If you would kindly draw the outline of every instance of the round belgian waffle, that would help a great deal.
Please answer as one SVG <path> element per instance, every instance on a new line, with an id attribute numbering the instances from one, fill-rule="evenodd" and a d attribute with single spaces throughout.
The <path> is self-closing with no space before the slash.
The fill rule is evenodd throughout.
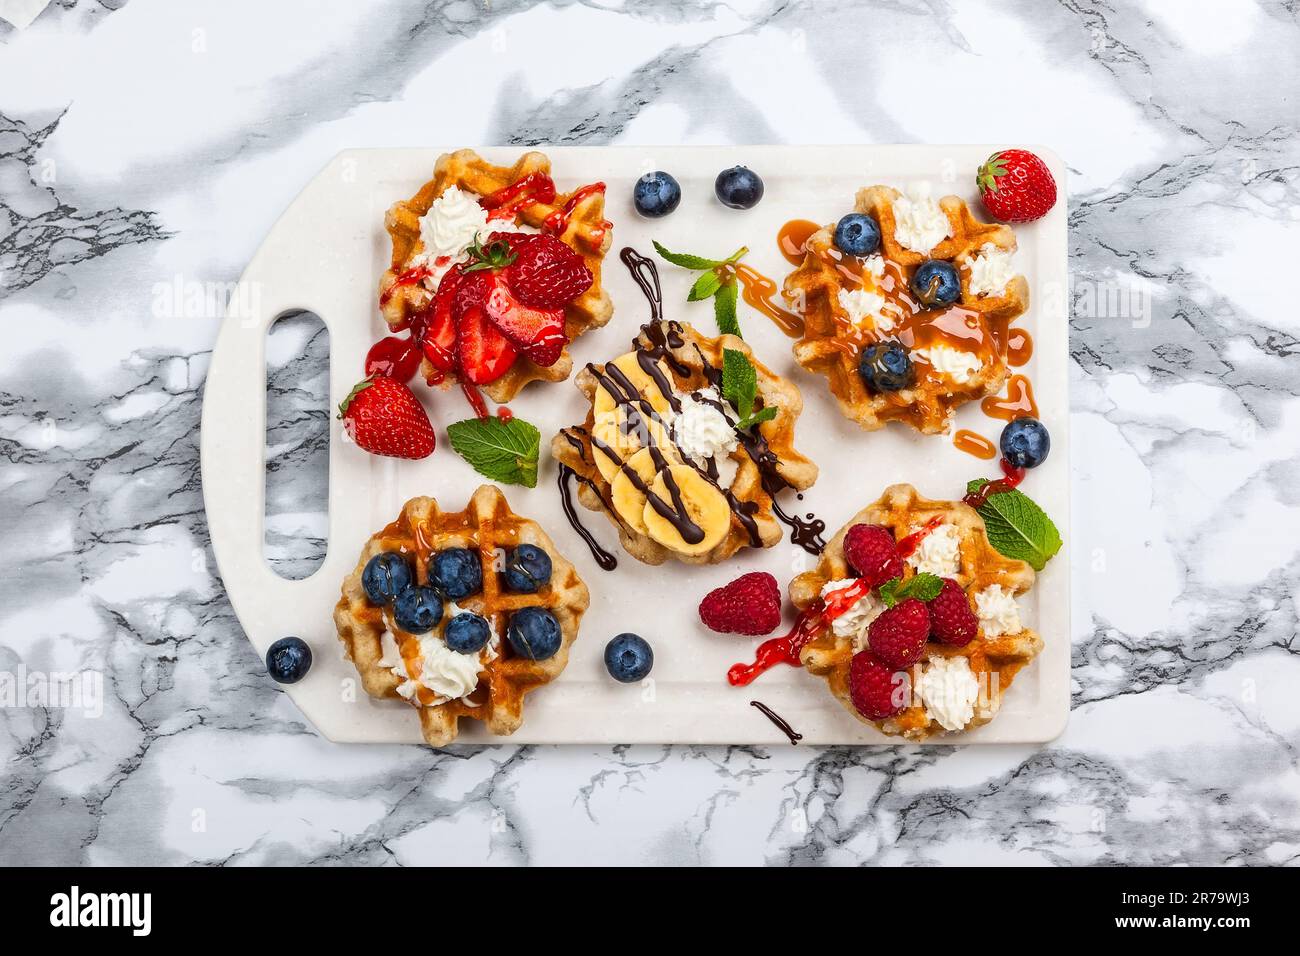
<path id="1" fill-rule="evenodd" d="M 662 387 L 644 375 L 631 385 L 640 391 L 632 408 L 619 409 L 618 428 L 601 432 L 620 459 L 602 473 L 596 457 L 604 454 L 593 441 L 593 430 L 597 428 L 597 399 L 601 376 L 610 374 L 615 362 L 588 366 L 576 376 L 576 383 L 593 405 L 583 425 L 563 429 L 552 441 L 552 455 L 578 475 L 578 499 L 590 510 L 603 510 L 618 530 L 624 550 L 646 564 L 659 565 L 670 557 L 689 564 L 712 564 L 726 559 L 745 546 L 770 547 L 782 539 L 782 529 L 773 512 L 773 496 L 786 488 L 803 491 L 816 481 L 818 467 L 794 449 L 794 428 L 803 406 L 798 388 L 756 360 L 749 346 L 736 336 L 705 337 L 688 325 L 660 320 L 645 325 L 633 343 L 634 352 L 654 358 L 665 377 L 662 383 L 680 395 L 718 387 L 725 348 L 742 352 L 749 360 L 757 376 L 757 407 L 777 407 L 777 417 L 752 427 L 748 435 L 728 457 L 737 467 L 729 488 L 719 484 L 718 477 L 688 460 L 675 445 L 672 412 Z M 619 471 L 627 471 L 632 456 L 651 444 L 664 456 L 656 474 L 666 466 L 689 465 L 710 487 L 700 491 L 712 499 L 720 492 L 727 500 L 725 531 L 716 545 L 701 553 L 690 554 L 661 543 L 619 511 L 614 499 L 628 493 L 621 483 L 615 488 Z M 725 414 L 735 414 L 728 403 Z"/>
<path id="2" fill-rule="evenodd" d="M 453 186 L 483 197 L 515 184 L 534 173 L 550 174 L 550 161 L 542 152 L 528 151 L 511 167 L 493 166 L 471 149 L 440 155 L 432 178 L 412 198 L 395 203 L 386 213 L 385 224 L 392 241 L 391 265 L 380 280 L 381 311 L 392 329 L 406 329 L 414 314 L 428 306 L 434 294 L 421 282 L 403 283 L 400 279 L 424 248 L 420 238 L 420 221 L 436 199 Z M 576 251 L 593 276 L 592 286 L 565 309 L 565 331 L 570 343 L 586 331 L 603 326 L 612 317 L 613 305 L 600 280 L 604 256 L 612 242 L 612 231 L 604 216 L 604 191 L 600 190 L 580 195 L 576 192 L 556 195 L 552 203 L 535 203 L 519 208 L 514 224 L 522 223 L 540 229 L 547 220 L 577 198 L 558 237 Z M 498 404 L 511 400 L 525 385 L 534 380 L 561 381 L 569 376 L 573 362 L 567 348 L 552 366 L 539 366 L 520 355 L 505 374 L 482 388 Z M 427 378 L 438 374 L 426 360 L 420 372 Z M 510 222 L 490 223 L 493 228 L 509 231 Z M 443 381 L 455 382 L 455 373 L 447 373 Z"/>
<path id="3" fill-rule="evenodd" d="M 805 321 L 804 335 L 794 344 L 794 355 L 803 368 L 825 377 L 842 413 L 868 431 L 878 429 L 890 421 L 903 421 L 926 435 L 947 430 L 956 407 L 999 391 L 1007 378 L 1008 326 L 1028 308 L 1028 285 L 1023 276 L 1015 275 L 1000 295 L 973 295 L 969 261 L 988 245 L 1009 253 L 1017 248 L 1011 227 L 977 221 L 964 201 L 953 195 L 938 200 L 952 233 L 924 256 L 898 243 L 893 205 L 900 193 L 880 185 L 859 189 L 854 210 L 870 215 L 879 223 L 884 273 L 875 278 L 860 259 L 841 253 L 833 243 L 834 224 L 823 227 L 807 240 L 804 260 L 786 279 L 782 293 L 801 310 Z M 964 383 L 939 373 L 914 353 L 915 385 L 896 392 L 869 392 L 858 371 L 860 353 L 868 344 L 896 339 L 910 350 L 945 346 L 977 354 L 982 364 Z M 954 262 L 963 283 L 960 299 L 953 305 L 928 311 L 915 300 L 908 286 L 916 267 L 928 258 Z M 887 302 L 881 314 L 891 319 L 892 329 L 874 323 L 854 324 L 839 297 L 841 290 L 878 292 Z"/>
<path id="4" fill-rule="evenodd" d="M 479 593 L 456 602 L 461 608 L 484 616 L 500 639 L 494 658 L 483 662 L 478 685 L 465 699 L 440 700 L 423 684 L 409 700 L 418 710 L 424 739 L 432 746 L 445 746 L 457 737 L 460 718 L 480 719 L 491 733 L 508 736 L 520 726 L 525 695 L 556 678 L 567 664 L 569 650 L 590 600 L 587 586 L 537 523 L 514 513 L 496 486 L 480 485 L 463 511 L 444 512 L 433 498 L 419 496 L 407 502 L 398 518 L 366 542 L 354 571 L 344 580 L 333 618 L 346 655 L 355 664 L 366 692 L 372 697 L 402 699 L 397 689 L 404 681 L 383 664 L 382 638 L 386 630 L 394 636 L 399 649 L 417 638 L 396 627 L 389 609 L 371 604 L 362 585 L 362 573 L 370 558 L 382 552 L 399 552 L 409 556 L 417 583 L 427 583 L 427 566 L 433 553 L 449 547 L 475 548 L 481 556 L 484 583 Z M 509 617 L 515 610 L 538 605 L 553 612 L 562 629 L 562 646 L 550 659 L 535 661 L 515 654 L 504 636 Z M 551 558 L 553 570 L 550 582 L 533 595 L 506 591 L 496 569 L 502 566 L 505 551 L 522 542 L 542 548 Z M 435 632 L 440 635 L 451 615 L 444 606 L 444 615 Z"/>
<path id="5" fill-rule="evenodd" d="M 1029 564 L 1000 555 L 989 542 L 982 517 L 964 503 L 923 499 L 910 484 L 897 484 L 886 488 L 880 499 L 853 516 L 828 543 L 816 568 L 792 579 L 788 594 L 800 610 L 815 602 L 826 583 L 853 577 L 842 551 L 847 529 L 860 522 L 890 527 L 898 541 L 937 518 L 957 528 L 960 555 L 959 570 L 954 577 L 970 597 L 995 583 L 1017 596 L 1029 591 L 1036 576 Z M 978 635 L 963 647 L 928 642 L 921 662 L 908 673 L 914 684 L 918 673 L 924 674 L 936 658 L 965 657 L 985 690 L 976 704 L 974 717 L 964 729 L 974 728 L 993 720 L 1016 674 L 1036 657 L 1044 645 L 1038 634 L 1027 628 L 990 639 L 981 625 Z M 837 636 L 828 629 L 803 647 L 799 658 L 808 671 L 825 678 L 833 695 L 856 717 L 888 734 L 919 740 L 946 732 L 914 695 L 901 715 L 882 721 L 871 721 L 861 715 L 851 701 L 848 685 L 850 662 L 855 652 L 853 636 Z M 914 573 L 906 564 L 905 577 Z"/>

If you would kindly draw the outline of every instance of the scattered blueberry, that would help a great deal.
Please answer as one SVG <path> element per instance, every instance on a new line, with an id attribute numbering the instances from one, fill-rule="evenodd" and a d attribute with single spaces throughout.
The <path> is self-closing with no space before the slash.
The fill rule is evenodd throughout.
<path id="1" fill-rule="evenodd" d="M 546 551 L 534 545 L 525 543 L 519 545 L 511 551 L 503 572 L 506 586 L 513 592 L 534 593 L 550 581 L 552 573 L 552 562 Z"/>
<path id="2" fill-rule="evenodd" d="M 911 291 L 920 303 L 929 308 L 951 305 L 957 301 L 961 293 L 961 282 L 957 270 L 951 263 L 940 260 L 926 260 L 917 267 L 911 281 Z"/>
<path id="3" fill-rule="evenodd" d="M 298 637 L 285 637 L 274 642 L 266 652 L 266 666 L 269 674 L 277 683 L 288 684 L 296 683 L 306 675 L 312 664 L 312 654 L 309 646 Z"/>
<path id="4" fill-rule="evenodd" d="M 490 640 L 491 630 L 488 621 L 477 614 L 467 612 L 456 615 L 449 620 L 443 632 L 445 642 L 452 650 L 466 654 L 478 652 Z"/>
<path id="5" fill-rule="evenodd" d="M 411 567 L 402 554 L 394 552 L 385 552 L 373 556 L 365 565 L 362 575 L 362 584 L 370 601 L 377 606 L 383 606 L 392 602 L 396 595 L 412 583 Z"/>
<path id="6" fill-rule="evenodd" d="M 482 570 L 479 552 L 463 548 L 453 548 L 437 552 L 432 558 L 429 568 L 429 584 L 451 600 L 458 600 L 476 593 L 482 588 Z"/>
<path id="7" fill-rule="evenodd" d="M 743 166 L 736 166 L 719 173 L 715 181 L 715 193 L 719 201 L 729 207 L 739 209 L 748 209 L 753 207 L 763 198 L 764 186 L 762 179 L 754 172 Z"/>
<path id="8" fill-rule="evenodd" d="M 611 676 L 616 680 L 623 683 L 633 683 L 642 681 L 652 670 L 654 654 L 650 646 L 642 637 L 632 633 L 622 633 L 609 641 L 604 652 L 604 662 Z"/>
<path id="9" fill-rule="evenodd" d="M 914 369 L 907 350 L 897 342 L 886 342 L 867 346 L 861 353 L 859 364 L 859 373 L 869 391 L 877 392 L 898 391 L 911 385 L 914 381 Z"/>
<path id="10" fill-rule="evenodd" d="M 549 659 L 557 653 L 562 643 L 562 635 L 559 623 L 551 612 L 542 607 L 524 607 L 513 614 L 507 628 L 507 638 L 514 651 L 523 657 L 535 660 Z"/>
<path id="11" fill-rule="evenodd" d="M 393 607 L 393 618 L 398 627 L 409 634 L 420 634 L 429 632 L 440 622 L 443 614 L 442 598 L 432 587 L 414 585 L 407 588 L 397 595 Z"/>
<path id="12" fill-rule="evenodd" d="M 835 246 L 845 253 L 859 257 L 874 254 L 880 246 L 881 234 L 877 222 L 870 216 L 860 213 L 850 213 L 841 218 L 836 225 L 833 239 Z"/>
<path id="13" fill-rule="evenodd" d="M 1003 457 L 1013 466 L 1019 468 L 1035 468 L 1047 458 L 1050 448 L 1050 439 L 1048 431 L 1040 421 L 1031 417 L 1021 417 L 1007 424 L 1002 431 L 999 444 Z"/>
<path id="14" fill-rule="evenodd" d="M 680 185 L 674 177 L 663 171 L 654 171 L 641 176 L 634 185 L 633 195 L 635 208 L 640 215 L 650 218 L 660 218 L 672 213 L 679 205 L 681 198 Z"/>

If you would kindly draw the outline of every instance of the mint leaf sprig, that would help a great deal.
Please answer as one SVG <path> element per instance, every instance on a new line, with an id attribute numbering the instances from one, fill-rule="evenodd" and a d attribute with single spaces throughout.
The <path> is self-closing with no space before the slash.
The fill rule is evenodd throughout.
<path id="1" fill-rule="evenodd" d="M 1058 529 L 1039 505 L 1021 491 L 1013 490 L 994 492 L 976 511 L 984 519 L 987 536 L 994 549 L 1006 557 L 1027 562 L 1037 571 L 1043 570 L 1045 563 L 1062 548 L 1062 540 Z M 967 494 L 974 494 L 986 483 L 986 479 L 972 479 L 967 486 Z"/>
<path id="2" fill-rule="evenodd" d="M 734 275 L 728 275 L 728 266 L 733 266 L 750 250 L 743 246 L 726 259 L 718 260 L 686 253 L 673 253 L 656 241 L 652 241 L 657 253 L 668 262 L 693 271 L 702 271 L 688 293 L 687 301 L 700 301 L 712 297 L 714 301 L 715 319 L 720 332 L 743 338 L 737 316 L 738 291 Z"/>
<path id="3" fill-rule="evenodd" d="M 722 396 L 735 407 L 740 417 L 735 426 L 739 430 L 745 430 L 776 417 L 778 409 L 772 405 L 755 411 L 754 406 L 757 396 L 757 372 L 747 357 L 742 351 L 723 348 Z"/>
<path id="4" fill-rule="evenodd" d="M 928 572 L 918 572 L 905 581 L 900 577 L 892 578 L 879 586 L 878 591 L 880 599 L 888 609 L 903 601 L 912 597 L 926 603 L 938 596 L 943 586 L 943 578 Z"/>
<path id="5" fill-rule="evenodd" d="M 448 425 L 448 435 L 454 450 L 480 474 L 491 480 L 503 483 L 535 487 L 537 482 L 540 441 L 540 431 L 529 422 L 516 418 L 506 421 L 495 417 L 467 419 Z"/>

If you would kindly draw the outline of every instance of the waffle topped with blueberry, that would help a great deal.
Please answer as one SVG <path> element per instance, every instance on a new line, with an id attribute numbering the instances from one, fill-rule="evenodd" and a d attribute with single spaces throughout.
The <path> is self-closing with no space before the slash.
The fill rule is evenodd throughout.
<path id="1" fill-rule="evenodd" d="M 417 497 L 407 502 L 398 518 L 367 541 L 355 570 L 344 580 L 333 618 L 346 655 L 355 665 L 367 693 L 374 698 L 404 699 L 418 710 L 424 739 L 432 746 L 441 747 L 457 738 L 461 718 L 480 720 L 492 734 L 510 735 L 522 724 L 524 696 L 560 675 L 590 600 L 586 585 L 538 524 L 514 513 L 497 487 L 485 485 L 478 488 L 463 511 L 443 511 L 432 497 Z"/>
<path id="2" fill-rule="evenodd" d="M 423 348 L 422 375 L 432 383 L 459 381 L 482 387 L 495 402 L 509 402 L 529 381 L 563 381 L 573 368 L 567 345 L 586 331 L 602 326 L 612 317 L 612 302 L 601 281 L 602 260 L 612 241 L 611 225 L 604 217 L 604 183 L 593 183 L 564 194 L 557 192 L 545 154 L 531 150 L 510 167 L 492 165 L 472 150 L 464 149 L 439 157 L 432 178 L 412 197 L 390 207 L 384 221 L 392 242 L 391 264 L 380 280 L 380 308 L 392 330 L 410 329 Z"/>
<path id="3" fill-rule="evenodd" d="M 577 474 L 580 500 L 590 510 L 603 510 L 618 529 L 623 548 L 643 563 L 658 565 L 671 558 L 690 564 L 718 563 L 745 547 L 770 547 L 782 539 L 782 529 L 774 514 L 774 496 L 785 489 L 802 490 L 811 486 L 819 473 L 816 465 L 794 449 L 794 428 L 803 406 L 798 388 L 757 361 L 747 343 L 735 336 L 705 337 L 689 325 L 661 320 L 644 325 L 631 351 L 603 364 L 588 364 L 575 381 L 591 404 L 585 423 L 562 430 L 552 441 L 552 456 Z"/>
<path id="4" fill-rule="evenodd" d="M 888 487 L 878 501 L 859 512 L 830 540 L 816 568 L 793 579 L 788 590 L 793 603 L 802 610 L 863 578 L 873 589 L 801 649 L 800 662 L 812 673 L 825 678 L 833 695 L 857 718 L 889 734 L 916 740 L 972 729 L 993 720 L 1016 674 L 1036 657 L 1044 645 L 1037 634 L 1022 624 L 1017 599 L 1032 587 L 1036 574 L 1027 563 L 1001 556 L 990 544 L 982 518 L 963 502 L 926 500 L 909 484 Z"/>
<path id="5" fill-rule="evenodd" d="M 1010 264 L 1017 242 L 1010 226 L 979 222 L 964 201 L 952 195 L 934 201 L 924 186 L 905 194 L 879 184 L 858 191 L 854 212 L 812 234 L 805 244 L 803 261 L 785 280 L 783 294 L 804 314 L 804 333 L 794 346 L 795 357 L 803 368 L 825 377 L 843 414 L 869 431 L 899 420 L 928 435 L 948 430 L 955 408 L 999 391 L 1007 378 L 1009 325 L 1028 309 L 1028 283 Z"/>

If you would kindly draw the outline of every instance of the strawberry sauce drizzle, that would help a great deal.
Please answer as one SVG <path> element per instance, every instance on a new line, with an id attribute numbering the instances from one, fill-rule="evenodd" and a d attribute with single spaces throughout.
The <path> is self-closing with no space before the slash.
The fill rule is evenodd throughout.
<path id="1" fill-rule="evenodd" d="M 466 398 L 473 409 L 477 418 L 486 420 L 490 415 L 485 401 L 475 385 L 462 378 L 459 384 Z"/>
<path id="2" fill-rule="evenodd" d="M 899 557 L 904 559 L 913 554 L 925 538 L 943 522 L 943 515 L 936 515 L 928 520 L 920 529 L 898 541 L 897 550 Z"/>
<path id="3" fill-rule="evenodd" d="M 506 406 L 499 406 L 496 411 L 497 418 L 504 422 L 508 422 L 514 419 L 512 410 Z"/>
<path id="4" fill-rule="evenodd" d="M 418 371 L 422 357 L 421 351 L 413 336 L 389 336 L 375 343 L 367 354 L 365 362 L 365 373 L 367 377 L 379 375 L 408 383 Z"/>
<path id="5" fill-rule="evenodd" d="M 872 591 L 866 579 L 860 578 L 853 583 L 816 600 L 799 615 L 792 630 L 785 635 L 765 641 L 757 650 L 755 661 L 749 664 L 737 663 L 728 670 L 727 679 L 732 686 L 743 686 L 749 684 L 765 671 L 780 663 L 799 666 L 799 655 L 803 647 L 834 621 Z"/>
<path id="6" fill-rule="evenodd" d="M 550 203 L 555 199 L 556 193 L 554 182 L 547 173 L 535 172 L 514 183 L 479 199 L 480 206 L 489 212 L 489 219 L 504 219 L 513 220 L 523 208 L 540 203 Z"/>
<path id="7" fill-rule="evenodd" d="M 1014 489 L 1024 480 L 1026 469 L 1014 467 L 1006 458 L 1002 458 L 999 463 L 1004 474 L 1004 478 L 985 481 L 977 490 L 967 495 L 962 499 L 965 504 L 977 509 L 983 505 L 992 495 Z"/>
<path id="8" fill-rule="evenodd" d="M 595 182 L 575 190 L 563 207 L 550 214 L 543 223 L 544 230 L 556 235 L 561 235 L 567 228 L 569 220 L 574 210 L 580 202 L 592 195 L 605 192 L 607 185 L 603 182 Z M 604 229 L 597 230 L 603 240 Z"/>
<path id="9" fill-rule="evenodd" d="M 397 289 L 406 286 L 415 284 L 429 277 L 432 273 L 427 265 L 420 265 L 411 268 L 398 275 L 393 284 L 381 294 L 379 301 L 381 307 L 385 306 L 391 299 Z"/>

